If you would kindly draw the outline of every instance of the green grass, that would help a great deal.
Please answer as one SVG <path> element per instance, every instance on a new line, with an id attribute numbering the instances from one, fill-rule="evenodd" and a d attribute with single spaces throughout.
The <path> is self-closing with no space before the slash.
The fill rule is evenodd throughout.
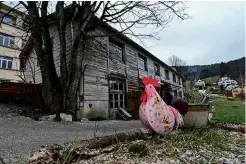
<path id="1" fill-rule="evenodd" d="M 199 149 L 202 145 L 202 147 L 207 146 L 212 147 L 216 149 L 225 149 L 227 148 L 225 144 L 228 140 L 228 136 L 223 134 L 220 134 L 217 130 L 216 128 L 206 127 L 204 128 L 186 128 L 182 129 L 181 133 L 179 134 L 172 135 L 168 137 L 165 138 L 167 141 L 172 142 L 173 145 L 177 146 L 181 144 L 183 148 Z"/>
<path id="2" fill-rule="evenodd" d="M 245 123 L 245 105 L 242 101 L 232 100 L 228 100 L 225 98 L 213 98 L 213 103 L 215 110 L 212 121 L 212 123 L 218 124 L 219 123 L 225 123 L 240 124 Z"/>
<path id="3" fill-rule="evenodd" d="M 218 83 L 218 81 L 220 77 L 221 76 L 212 76 L 214 77 L 210 77 L 202 79 L 204 81 L 206 82 L 204 83 L 209 83 L 213 84 L 214 83 Z"/>

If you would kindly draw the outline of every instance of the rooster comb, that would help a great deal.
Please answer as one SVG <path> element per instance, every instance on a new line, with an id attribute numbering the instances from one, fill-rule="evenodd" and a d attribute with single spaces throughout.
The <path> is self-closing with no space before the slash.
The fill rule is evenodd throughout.
<path id="1" fill-rule="evenodd" d="M 161 85 L 159 84 L 157 79 L 153 79 L 152 77 L 143 77 L 142 80 L 143 84 L 146 85 L 151 84 L 155 87 L 161 87 Z"/>

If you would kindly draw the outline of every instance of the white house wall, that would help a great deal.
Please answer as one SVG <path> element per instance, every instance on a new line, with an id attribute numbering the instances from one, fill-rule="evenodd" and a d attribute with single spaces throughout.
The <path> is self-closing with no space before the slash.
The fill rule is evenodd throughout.
<path id="1" fill-rule="evenodd" d="M 10 69 L 1 69 L 0 67 L 0 81 L 3 80 L 8 80 L 12 82 L 21 82 L 22 80 L 20 70 L 20 66 L 19 55 L 21 51 L 22 40 L 23 36 L 25 36 L 26 35 L 24 31 L 16 27 L 21 27 L 22 23 L 21 18 L 17 15 L 11 12 L 10 15 L 14 15 L 12 16 L 16 17 L 16 26 L 9 25 L 4 23 L 1 23 L 0 33 L 1 33 L 15 37 L 14 46 L 13 48 L 7 47 L 1 45 L 0 48 L 0 56 L 5 56 L 13 58 L 12 63 L 12 68 Z M 3 9 L 3 8 L 1 8 L 1 11 L 5 13 L 9 12 L 4 10 Z"/>

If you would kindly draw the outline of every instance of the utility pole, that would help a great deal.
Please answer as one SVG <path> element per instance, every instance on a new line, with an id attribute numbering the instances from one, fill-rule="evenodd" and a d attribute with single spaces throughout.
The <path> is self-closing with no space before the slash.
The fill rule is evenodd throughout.
<path id="1" fill-rule="evenodd" d="M 244 86 L 243 83 L 242 77 L 241 74 L 241 70 L 240 73 L 241 85 Z"/>

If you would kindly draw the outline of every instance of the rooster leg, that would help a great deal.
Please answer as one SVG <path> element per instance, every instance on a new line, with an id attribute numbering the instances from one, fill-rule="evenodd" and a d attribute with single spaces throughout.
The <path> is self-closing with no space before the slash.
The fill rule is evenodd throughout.
<path id="1" fill-rule="evenodd" d="M 151 141 L 156 135 L 156 133 L 152 131 L 151 136 L 152 134 Z"/>

